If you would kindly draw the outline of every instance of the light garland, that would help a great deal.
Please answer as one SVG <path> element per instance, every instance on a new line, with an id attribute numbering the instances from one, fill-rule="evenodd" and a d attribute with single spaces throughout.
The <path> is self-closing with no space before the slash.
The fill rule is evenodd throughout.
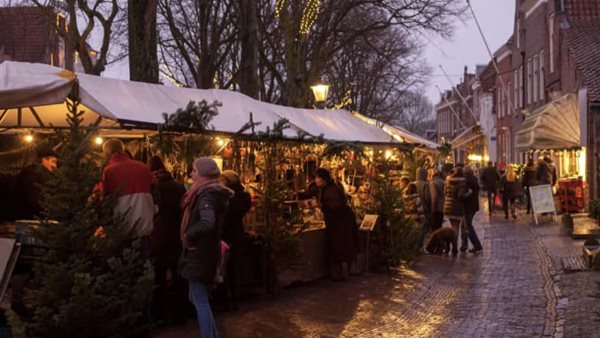
<path id="1" fill-rule="evenodd" d="M 283 9 L 285 5 L 286 1 L 284 0 L 277 0 L 275 6 L 275 18 L 278 19 L 279 19 L 281 12 Z"/>
<path id="2" fill-rule="evenodd" d="M 344 96 L 341 101 L 333 106 L 332 109 L 341 109 L 352 104 L 351 91 L 351 89 L 348 89 L 344 95 Z"/>
<path id="3" fill-rule="evenodd" d="M 304 9 L 300 25 L 300 32 L 299 30 L 301 36 L 305 36 L 309 33 L 317 18 L 319 14 L 320 8 L 320 4 L 321 4 L 320 0 L 309 0 L 306 6 Z"/>

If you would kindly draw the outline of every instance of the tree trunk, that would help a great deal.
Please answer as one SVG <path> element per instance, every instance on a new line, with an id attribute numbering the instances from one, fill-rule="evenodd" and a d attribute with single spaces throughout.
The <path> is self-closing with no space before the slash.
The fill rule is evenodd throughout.
<path id="1" fill-rule="evenodd" d="M 152 83 L 158 83 L 159 75 L 157 49 L 157 36 L 156 17 L 158 0 L 128 0 L 128 16 L 129 38 L 129 54 L 130 80 Z"/>
<path id="2" fill-rule="evenodd" d="M 257 47 L 258 45 L 258 29 L 256 0 L 239 0 L 239 26 L 241 45 L 240 76 L 239 84 L 241 92 L 253 98 L 258 98 L 258 79 L 257 75 L 258 53 Z"/>

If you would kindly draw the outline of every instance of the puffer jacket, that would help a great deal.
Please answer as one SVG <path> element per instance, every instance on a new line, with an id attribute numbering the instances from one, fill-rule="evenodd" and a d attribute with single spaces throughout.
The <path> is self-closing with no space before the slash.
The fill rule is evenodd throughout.
<path id="1" fill-rule="evenodd" d="M 451 177 L 449 176 L 446 180 L 446 185 L 444 191 L 445 198 L 444 207 L 444 215 L 449 218 L 461 218 L 465 216 L 464 200 L 466 196 L 467 192 L 466 185 L 466 179 L 463 177 Z"/>
<path id="2" fill-rule="evenodd" d="M 182 277 L 189 281 L 200 282 L 206 285 L 210 285 L 214 283 L 218 262 L 220 255 L 220 243 L 225 215 L 227 211 L 229 200 L 234 194 L 232 190 L 219 183 L 215 183 L 204 186 L 200 189 L 196 195 L 186 232 L 186 237 L 193 249 L 184 249 L 179 263 L 179 270 Z"/>
<path id="3" fill-rule="evenodd" d="M 445 200 L 444 199 L 444 181 L 441 177 L 436 177 L 430 184 L 431 206 L 432 212 L 443 212 L 444 204 Z"/>

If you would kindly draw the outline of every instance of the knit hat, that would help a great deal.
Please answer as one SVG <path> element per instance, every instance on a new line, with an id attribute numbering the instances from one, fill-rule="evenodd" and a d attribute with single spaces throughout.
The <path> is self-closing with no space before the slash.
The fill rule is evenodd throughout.
<path id="1" fill-rule="evenodd" d="M 239 184 L 240 182 L 239 176 L 235 171 L 231 170 L 225 170 L 220 174 L 227 180 L 231 186 Z"/>
<path id="2" fill-rule="evenodd" d="M 215 161 L 211 158 L 207 157 L 201 157 L 196 159 L 194 163 L 194 167 L 195 167 L 197 171 L 199 176 L 216 177 L 220 175 L 220 170 L 218 166 Z"/>
<path id="3" fill-rule="evenodd" d="M 160 169 L 165 169 L 164 163 L 163 162 L 159 156 L 157 156 L 155 155 L 148 159 L 148 166 L 151 171 L 162 170 Z"/>

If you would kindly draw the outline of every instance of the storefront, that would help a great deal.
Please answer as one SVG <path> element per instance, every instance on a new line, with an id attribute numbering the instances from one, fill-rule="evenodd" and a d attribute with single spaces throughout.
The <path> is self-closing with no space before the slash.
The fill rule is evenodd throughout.
<path id="1" fill-rule="evenodd" d="M 487 139 L 483 133 L 479 125 L 475 125 L 468 128 L 453 139 L 451 143 L 454 153 L 455 163 L 463 163 L 475 166 L 476 168 L 484 167 L 490 159 L 487 144 Z"/>

